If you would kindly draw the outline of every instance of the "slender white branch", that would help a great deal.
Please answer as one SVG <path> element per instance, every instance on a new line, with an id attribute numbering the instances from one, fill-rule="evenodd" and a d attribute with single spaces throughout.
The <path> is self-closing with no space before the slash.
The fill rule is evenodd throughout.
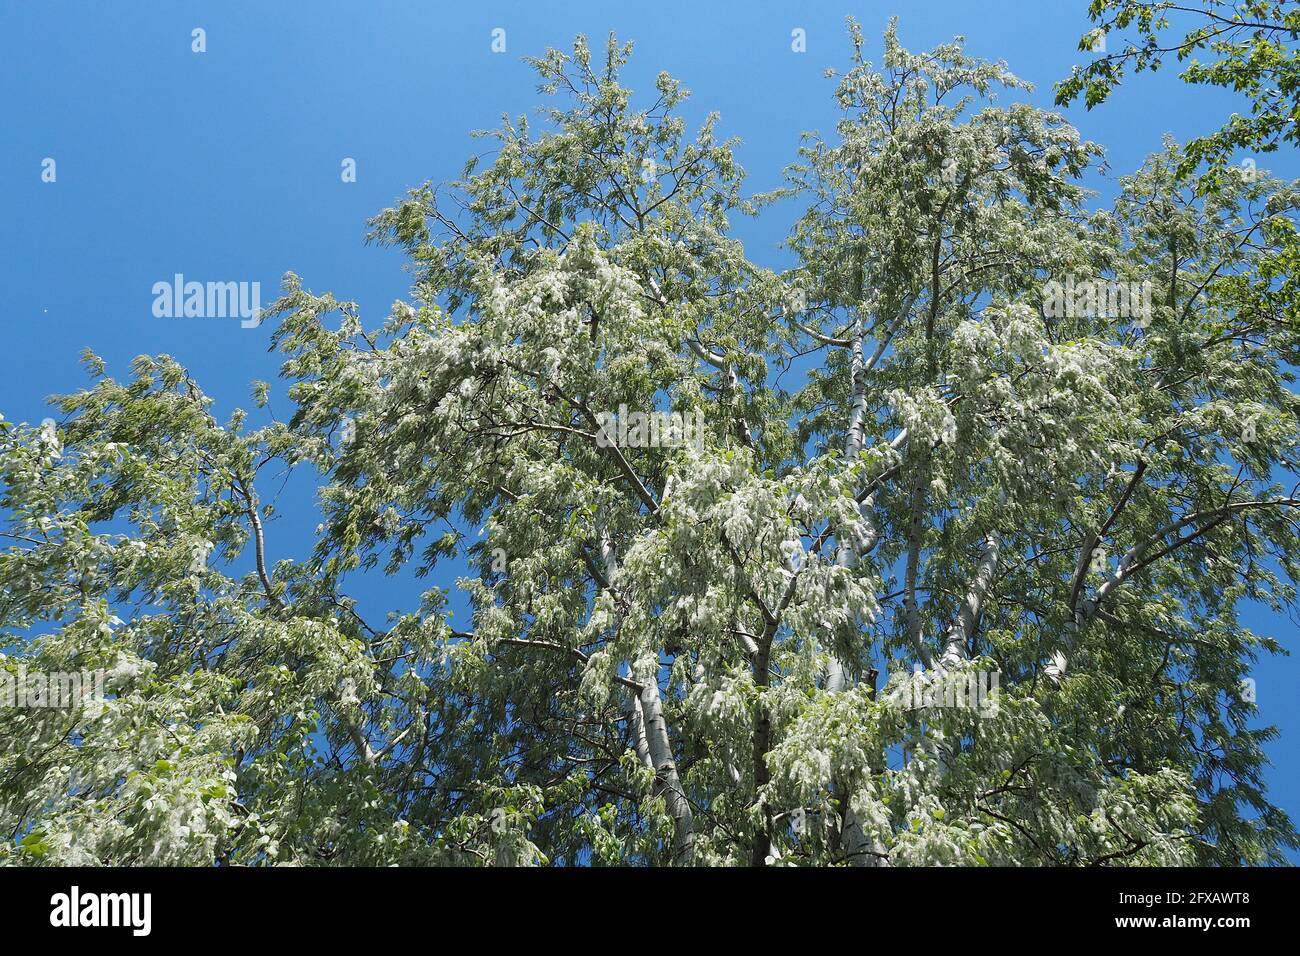
<path id="1" fill-rule="evenodd" d="M 1097 590 L 1092 598 L 1084 601 L 1076 617 L 1076 625 L 1066 642 L 1069 647 L 1077 637 L 1080 627 L 1098 614 L 1104 601 L 1139 570 L 1204 534 L 1238 512 L 1273 507 L 1283 508 L 1300 506 L 1300 498 L 1289 497 L 1284 498 L 1244 501 L 1201 512 L 1196 512 L 1168 523 L 1132 547 L 1121 559 L 1117 567 Z M 1190 525 L 1200 523 L 1201 527 L 1192 533 L 1178 538 L 1171 544 L 1148 557 L 1147 553 L 1167 537 Z"/>
<path id="2" fill-rule="evenodd" d="M 837 338 L 825 335 L 807 326 L 792 317 L 791 322 L 797 329 L 815 340 L 824 344 L 839 347 L 849 347 L 854 344 L 852 339 Z"/>
<path id="3" fill-rule="evenodd" d="M 687 339 L 687 343 L 693 352 L 702 360 L 721 371 L 728 371 L 728 365 L 725 356 L 714 353 L 703 346 L 695 337 L 691 336 Z"/>

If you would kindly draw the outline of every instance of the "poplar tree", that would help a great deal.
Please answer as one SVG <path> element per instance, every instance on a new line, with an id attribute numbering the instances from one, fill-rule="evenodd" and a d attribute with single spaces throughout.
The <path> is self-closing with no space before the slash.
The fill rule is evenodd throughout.
<path id="1" fill-rule="evenodd" d="M 1198 196 L 1176 175 L 1185 153 L 1170 142 L 1098 209 L 1080 181 L 1102 158 L 1062 117 L 1015 100 L 1028 84 L 952 42 L 920 55 L 903 49 L 891 25 L 876 68 L 851 24 L 852 60 L 835 87 L 840 121 L 827 135 L 808 134 L 779 196 L 802 206 L 788 241 L 798 265 L 778 272 L 750 260 L 733 224 L 778 197 L 753 195 L 713 115 L 692 131 L 680 114 L 686 91 L 665 73 L 639 98 L 618 79 L 631 51 L 611 38 L 601 63 L 583 40 L 533 61 L 547 104 L 538 118 L 506 119 L 455 184 L 421 186 L 373 220 L 373 239 L 405 250 L 414 286 L 380 324 L 290 274 L 272 313 L 292 415 L 214 418 L 211 400 L 172 356 L 140 357 L 123 383 L 87 354 L 92 384 L 58 400 L 58 422 L 1 425 L 0 621 L 11 651 L 0 667 L 108 671 L 108 696 L 71 710 L 4 710 L 0 723 L 0 861 L 25 864 L 1159 865 L 1280 863 L 1297 836 L 1264 792 L 1265 745 L 1248 679 L 1280 645 L 1242 623 L 1247 605 L 1293 608 L 1297 573 L 1297 339 L 1286 254 L 1300 193 L 1262 172 Z M 294 470 L 315 478 L 321 519 L 313 551 L 291 560 L 273 536 L 273 489 Z M 703 421 L 701 441 L 610 439 L 608 416 L 622 409 Z M 381 621 L 358 608 L 357 583 L 381 573 L 430 581 Z M 1047 288 L 1066 281 L 1149 289 L 1149 309 L 1100 295 L 1046 309 Z M 943 680 L 984 688 L 993 674 L 998 691 L 973 707 L 929 693 Z M 458 621 L 448 585 L 455 570 L 473 613 Z"/>

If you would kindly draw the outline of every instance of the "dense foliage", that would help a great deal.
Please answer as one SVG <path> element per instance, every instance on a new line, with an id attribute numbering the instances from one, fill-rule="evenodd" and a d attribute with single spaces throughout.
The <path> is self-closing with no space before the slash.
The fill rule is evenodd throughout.
<path id="1" fill-rule="evenodd" d="M 1271 153 L 1284 144 L 1300 144 L 1300 6 L 1295 0 L 1089 0 L 1088 13 L 1095 26 L 1081 40 L 1080 49 L 1096 55 L 1057 87 L 1057 102 L 1064 105 L 1081 97 L 1090 108 L 1106 100 L 1121 83 L 1127 70 L 1158 70 L 1170 58 L 1183 65 L 1181 78 L 1191 84 L 1225 88 L 1243 96 L 1250 105 L 1249 115 L 1231 114 L 1218 131 L 1189 142 L 1180 171 L 1186 174 L 1205 161 L 1209 166 L 1206 186 L 1220 182 L 1235 152 Z"/>
<path id="2" fill-rule="evenodd" d="M 535 61 L 549 108 L 491 133 L 492 149 L 451 187 L 424 186 L 374 220 L 374 236 L 407 251 L 416 284 L 381 326 L 290 275 L 274 315 L 293 412 L 287 421 L 215 420 L 210 401 L 173 357 L 140 357 L 124 383 L 88 355 L 93 384 L 60 400 L 57 425 L 0 424 L 0 489 L 7 518 L 0 564 L 0 620 L 11 646 L 2 668 L 107 669 L 110 694 L 75 709 L 0 710 L 0 862 L 88 864 L 1150 864 L 1276 862 L 1297 837 L 1262 789 L 1265 740 L 1242 682 L 1277 645 L 1240 622 L 1244 602 L 1290 607 L 1300 558 L 1294 473 L 1300 406 L 1289 386 L 1298 346 L 1289 256 L 1300 192 L 1260 171 L 1198 195 L 1176 175 L 1185 153 L 1172 143 L 1123 183 L 1112 209 L 1091 209 L 1080 180 L 1102 155 L 1059 116 L 994 94 L 1026 87 L 1002 65 L 969 58 L 958 43 L 915 55 L 887 33 L 882 67 L 865 62 L 854 26 L 854 59 L 835 89 L 842 118 L 831 136 L 807 136 L 783 195 L 804 208 L 789 240 L 800 266 L 780 275 L 748 260 L 731 221 L 762 208 L 712 118 L 691 134 L 677 111 L 687 93 L 665 74 L 642 106 L 617 79 L 630 49 L 611 40 L 601 65 L 583 42 Z M 294 468 L 318 475 L 321 524 L 314 553 L 273 562 L 266 488 Z M 453 624 L 447 591 L 434 585 L 383 621 L 364 620 L 348 590 L 361 576 L 414 569 L 439 581 L 464 560 L 472 621 Z M 621 410 L 702 415 L 701 442 L 607 441 L 601 418 Z M 900 693 L 937 675 L 998 674 L 996 707 L 899 706 Z M 1044 307 L 1051 282 L 1145 283 L 1151 308 Z"/>

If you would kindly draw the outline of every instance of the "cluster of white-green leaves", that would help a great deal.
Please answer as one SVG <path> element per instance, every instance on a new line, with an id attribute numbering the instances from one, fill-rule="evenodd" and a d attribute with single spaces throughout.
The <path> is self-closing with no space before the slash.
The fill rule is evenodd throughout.
<path id="1" fill-rule="evenodd" d="M 732 144 L 679 118 L 684 90 L 666 74 L 637 102 L 617 78 L 629 51 L 611 40 L 603 67 L 580 42 L 534 63 L 552 107 L 490 133 L 492 149 L 449 188 L 422 187 L 374 220 L 374 238 L 406 249 L 416 284 L 382 325 L 289 276 L 275 311 L 293 415 L 258 428 L 213 418 L 209 400 L 172 357 L 140 358 L 124 384 L 87 355 L 94 384 L 59 401 L 55 428 L 0 423 L 0 611 L 9 671 L 108 670 L 108 694 L 72 709 L 0 708 L 0 862 L 27 864 L 1221 864 L 1276 862 L 1297 837 L 1263 792 L 1264 742 L 1244 680 L 1276 644 L 1239 623 L 1243 603 L 1289 607 L 1300 556 L 1293 472 L 1297 450 L 1295 188 L 1260 173 L 1198 198 L 1179 183 L 1174 144 L 1123 181 L 1113 209 L 1095 210 L 1080 182 L 1101 158 L 1060 116 L 994 95 L 1025 86 L 1002 66 L 970 59 L 956 44 L 913 55 L 888 32 L 882 68 L 872 68 L 852 27 L 854 58 L 835 89 L 843 117 L 831 136 L 807 136 L 782 195 L 803 208 L 789 240 L 800 265 L 780 275 L 749 261 L 730 224 L 773 197 L 747 197 Z M 363 577 L 414 569 L 444 585 L 464 562 L 472 619 L 452 625 L 445 588 L 432 586 L 381 621 L 363 619 L 348 591 Z M 274 537 L 268 498 L 291 469 L 320 477 L 316 550 L 291 561 Z M 1043 309 L 1046 283 L 1070 280 L 1152 284 L 1150 315 Z M 621 410 L 702 415 L 703 443 L 601 441 L 601 417 Z M 973 707 L 925 698 L 925 686 L 997 674 L 997 694 Z"/>

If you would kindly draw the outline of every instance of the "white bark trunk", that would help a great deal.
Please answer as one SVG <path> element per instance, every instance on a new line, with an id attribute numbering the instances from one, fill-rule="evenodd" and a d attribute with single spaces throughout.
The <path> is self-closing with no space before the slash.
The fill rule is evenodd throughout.
<path id="1" fill-rule="evenodd" d="M 640 690 L 634 699 L 630 717 L 638 758 L 654 769 L 656 777 L 655 793 L 664 795 L 666 808 L 674 821 L 673 862 L 680 865 L 690 864 L 694 845 L 693 815 L 676 767 L 658 687 L 658 661 L 656 657 L 646 676 L 640 682 Z M 608 582 L 613 582 L 617 574 L 617 555 L 608 529 L 602 528 L 599 535 L 601 556 Z"/>
<path id="2" fill-rule="evenodd" d="M 846 434 L 845 451 L 846 464 L 855 461 L 861 453 L 864 433 L 866 408 L 866 374 L 869 368 L 864 359 L 862 323 L 859 318 L 852 345 L 852 392 L 849 423 Z M 861 853 L 866 845 L 866 838 L 856 817 L 848 802 L 852 796 L 842 784 L 836 789 L 844 803 L 842 815 L 841 844 L 850 855 L 849 859 L 854 866 L 866 864 L 875 858 Z M 846 688 L 846 668 L 833 651 L 828 666 L 825 688 L 829 692 L 840 692 Z M 850 542 L 842 539 L 837 550 L 837 566 L 848 569 L 855 561 Z M 871 360 L 872 367 L 879 360 L 889 339 L 888 335 L 881 342 Z M 874 496 L 869 496 L 863 507 L 864 513 L 869 515 Z M 875 531 L 873 523 L 870 534 L 874 539 Z"/>
<path id="3" fill-rule="evenodd" d="M 693 851 L 693 815 L 676 768 L 660 698 L 656 674 L 643 681 L 639 700 L 642 711 L 650 757 L 656 774 L 656 791 L 664 796 L 666 808 L 674 821 L 673 862 L 678 865 L 690 864 Z"/>
<path id="4" fill-rule="evenodd" d="M 908 549 L 904 575 L 904 622 L 906 635 L 925 667 L 931 666 L 931 655 L 923 640 L 921 616 L 917 592 L 922 532 L 922 516 L 927 488 L 927 463 L 923 457 L 917 464 L 918 472 L 913 481 L 910 498 L 910 513 L 907 540 Z"/>
<path id="5" fill-rule="evenodd" d="M 945 649 L 942 660 L 946 663 L 955 663 L 969 658 L 968 644 L 976 626 L 984 599 L 987 594 L 996 570 L 1000 549 L 1000 540 L 994 533 L 985 537 L 983 557 L 956 619 L 946 634 Z"/>
<path id="6" fill-rule="evenodd" d="M 915 299 L 914 295 L 905 301 L 889 332 L 881 339 L 870 359 L 864 359 L 863 330 L 860 319 L 855 329 L 851 366 L 852 386 L 849 422 L 846 435 L 845 462 L 852 462 L 860 455 L 864 441 L 866 407 L 866 377 L 880 360 L 893 336 L 902 325 Z M 842 818 L 841 844 L 851 864 L 857 866 L 875 866 L 882 858 L 867 852 L 867 839 L 855 814 L 848 802 L 852 795 L 843 787 L 839 787 L 841 799 L 845 801 Z M 862 502 L 862 513 L 871 526 L 859 546 L 861 553 L 869 552 L 878 541 L 878 531 L 871 516 L 875 500 L 874 492 Z M 838 658 L 832 654 L 826 681 L 826 689 L 831 692 L 842 691 L 846 684 L 845 668 Z M 841 541 L 838 549 L 837 565 L 848 568 L 855 557 L 851 552 L 849 542 Z M 891 448 L 898 448 L 906 438 L 906 429 L 889 444 Z"/>
<path id="7" fill-rule="evenodd" d="M 629 720 L 636 753 L 643 766 L 653 769 L 654 763 L 651 756 L 645 724 L 644 714 L 639 695 L 631 693 L 631 704 L 629 710 Z"/>

